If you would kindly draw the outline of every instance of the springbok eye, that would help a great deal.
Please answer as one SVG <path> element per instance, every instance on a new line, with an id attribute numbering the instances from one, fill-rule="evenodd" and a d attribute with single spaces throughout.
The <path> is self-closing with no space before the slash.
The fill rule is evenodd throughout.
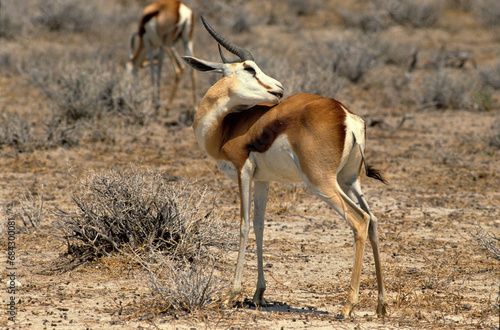
<path id="1" fill-rule="evenodd" d="M 246 71 L 250 73 L 255 76 L 256 74 L 256 73 L 255 69 L 249 66 L 247 66 L 243 69 Z"/>

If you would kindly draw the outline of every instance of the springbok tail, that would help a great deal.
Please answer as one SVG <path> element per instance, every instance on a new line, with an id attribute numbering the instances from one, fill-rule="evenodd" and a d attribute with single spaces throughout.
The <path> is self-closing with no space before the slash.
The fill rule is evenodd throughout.
<path id="1" fill-rule="evenodd" d="M 365 172 L 367 176 L 372 178 L 378 180 L 387 185 L 388 184 L 387 180 L 383 177 L 381 171 L 372 166 L 367 163 L 365 158 L 363 149 L 361 145 L 357 143 L 356 142 L 356 138 L 354 134 L 353 133 L 354 143 L 358 144 L 363 163 L 365 168 Z"/>
<path id="2" fill-rule="evenodd" d="M 138 36 L 138 32 L 137 31 L 133 31 L 135 32 L 132 32 L 129 38 L 129 58 L 132 58 L 133 56 L 136 45 L 136 37 Z"/>

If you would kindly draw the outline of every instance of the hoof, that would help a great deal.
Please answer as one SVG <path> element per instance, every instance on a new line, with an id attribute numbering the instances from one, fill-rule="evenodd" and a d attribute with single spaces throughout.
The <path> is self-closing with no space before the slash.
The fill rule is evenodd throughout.
<path id="1" fill-rule="evenodd" d="M 387 303 L 382 303 L 384 304 L 379 304 L 377 307 L 377 317 L 382 318 L 384 318 L 387 314 Z"/>

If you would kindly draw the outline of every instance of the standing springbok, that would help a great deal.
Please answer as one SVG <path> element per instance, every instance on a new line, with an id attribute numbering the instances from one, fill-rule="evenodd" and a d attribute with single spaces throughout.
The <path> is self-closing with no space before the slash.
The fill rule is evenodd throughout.
<path id="1" fill-rule="evenodd" d="M 150 64 L 153 93 L 153 104 L 158 108 L 160 104 L 160 91 L 161 73 L 164 51 L 166 50 L 172 61 L 175 72 L 175 82 L 166 106 L 167 113 L 171 106 L 184 70 L 181 60 L 175 48 L 175 41 L 182 40 L 186 55 L 193 56 L 193 39 L 194 16 L 193 11 L 181 1 L 173 0 L 159 0 L 145 7 L 139 23 L 138 31 L 132 33 L 129 41 L 130 53 L 130 58 L 126 65 L 126 71 L 131 74 L 136 74 L 138 69 L 143 64 L 147 54 Z M 195 70 L 192 70 L 192 86 L 193 100 L 196 108 L 197 103 Z M 158 59 L 157 70 L 154 66 L 155 51 L 158 51 Z"/>
<path id="2" fill-rule="evenodd" d="M 196 70 L 220 73 L 224 76 L 208 90 L 196 112 L 193 127 L 198 142 L 217 163 L 222 172 L 238 182 L 241 205 L 241 216 L 239 250 L 234 281 L 224 303 L 230 305 L 241 290 L 241 286 L 245 249 L 249 232 L 252 182 L 254 183 L 254 215 L 253 222 L 256 239 L 258 262 L 258 280 L 253 302 L 261 307 L 266 304 L 263 295 L 266 288 L 263 269 L 263 240 L 264 218 L 270 181 L 285 182 L 304 181 L 311 190 L 330 205 L 347 221 L 354 233 L 355 248 L 353 272 L 346 303 L 338 317 L 342 318 L 349 317 L 357 302 L 364 249 L 368 235 L 372 245 L 378 286 L 378 316 L 384 316 L 386 312 L 385 290 L 379 253 L 376 224 L 377 220 L 371 211 L 362 193 L 359 179 L 363 166 L 368 176 L 384 181 L 378 171 L 366 165 L 364 158 L 365 140 L 365 124 L 363 119 L 351 112 L 339 102 L 333 99 L 311 94 L 296 94 L 280 102 L 284 92 L 281 83 L 262 72 L 248 51 L 226 40 L 210 27 L 202 17 L 206 29 L 218 43 L 223 63 L 215 63 L 188 56 L 182 58 Z M 230 63 L 223 57 L 220 45 L 239 57 L 239 61 Z"/>

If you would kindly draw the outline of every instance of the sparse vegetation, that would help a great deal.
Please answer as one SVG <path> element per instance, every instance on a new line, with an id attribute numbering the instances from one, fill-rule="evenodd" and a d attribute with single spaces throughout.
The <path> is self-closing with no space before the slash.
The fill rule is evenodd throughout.
<path id="1" fill-rule="evenodd" d="M 479 16 L 486 26 L 493 27 L 497 27 L 500 23 L 500 2 L 493 0 L 480 0 L 474 2 L 475 8 Z"/>
<path id="2" fill-rule="evenodd" d="M 98 11 L 94 3 L 92 2 L 84 2 L 72 0 L 60 2 L 45 0 L 39 2 L 39 11 L 32 19 L 33 25 L 45 27 L 52 31 L 79 32 L 88 31 L 95 23 L 95 16 Z"/>
<path id="3" fill-rule="evenodd" d="M 493 125 L 491 129 L 491 133 L 489 134 L 485 137 L 483 139 L 489 146 L 500 150 L 500 122 L 498 121 L 493 124 Z"/>
<path id="4" fill-rule="evenodd" d="M 43 188 L 43 184 L 40 193 L 35 194 L 29 190 L 21 203 L 21 208 L 22 212 L 21 216 L 23 223 L 26 228 L 38 228 L 42 218 L 44 208 L 43 203 L 44 203 Z"/>
<path id="5" fill-rule="evenodd" d="M 373 33 L 382 30 L 386 29 L 389 25 L 389 18 L 386 11 L 375 8 L 371 8 L 371 10 L 367 10 L 362 12 L 355 11 L 351 11 L 346 9 L 341 9 L 337 12 L 341 18 L 346 26 L 350 28 L 356 28 L 366 33 Z"/>
<path id="6" fill-rule="evenodd" d="M 438 108 L 448 108 L 455 109 L 470 108 L 472 104 L 473 93 L 475 86 L 474 80 L 467 74 L 444 69 L 440 69 L 436 74 L 432 74 L 425 79 L 423 83 L 423 93 L 419 96 L 420 103 L 424 106 L 434 106 Z"/>
<path id="7" fill-rule="evenodd" d="M 303 16 L 312 15 L 317 12 L 317 11 L 320 7 L 320 1 L 316 0 L 287 0 L 289 7 L 292 12 L 299 16 Z"/>
<path id="8" fill-rule="evenodd" d="M 0 1 L 0 205 L 2 218 L 16 222 L 16 259 L 22 285 L 16 327 L 101 327 L 122 328 L 166 326 L 210 328 L 273 328 L 300 323 L 304 327 L 341 327 L 348 324 L 334 319 L 346 291 L 353 247 L 349 228 L 303 186 L 271 185 L 264 241 L 264 267 L 271 312 L 245 307 L 255 285 L 255 241 L 250 234 L 244 274 L 244 285 L 238 308 L 220 309 L 220 299 L 233 276 L 238 228 L 237 185 L 225 179 L 196 143 L 192 128 L 182 125 L 178 115 L 193 109 L 187 70 L 169 116 L 151 109 L 151 84 L 148 67 L 139 71 L 136 81 L 122 76 L 128 55 L 127 39 L 136 26 L 146 0 L 78 1 Z M 499 184 L 498 153 L 500 149 L 498 36 L 493 32 L 498 26 L 499 0 L 392 1 L 298 1 L 186 0 L 197 15 L 201 14 L 228 39 L 250 50 L 263 71 L 282 82 L 287 96 L 306 91 L 333 97 L 367 120 L 367 160 L 385 171 L 392 185 L 382 188 L 369 179 L 363 182 L 380 225 L 380 246 L 386 279 L 390 318 L 380 320 L 365 311 L 373 310 L 376 285 L 372 268 L 364 264 L 358 313 L 349 322 L 353 327 L 427 329 L 492 328 L 498 327 L 498 221 L 497 192 Z M 194 56 L 218 62 L 217 44 L 210 39 L 196 18 Z M 199 98 L 221 76 L 197 75 Z M 173 71 L 165 60 L 162 93 L 168 95 Z M 5 227 L 0 230 L 2 250 L 6 251 Z M 205 184 L 217 186 L 217 199 Z M 150 170 L 130 169 L 130 164 L 137 164 Z"/>
<path id="9" fill-rule="evenodd" d="M 0 117 L 0 147 L 6 145 L 14 147 L 21 151 L 34 150 L 37 146 L 37 140 L 33 136 L 32 123 L 28 122 L 17 116 L 9 117 L 4 115 Z"/>
<path id="10" fill-rule="evenodd" d="M 444 8 L 444 4 L 442 0 L 434 1 L 436 0 L 405 0 L 401 1 L 397 0 L 393 0 L 386 2 L 380 2 L 383 7 L 387 10 L 393 20 L 397 23 L 403 25 L 409 25 L 418 28 L 427 27 L 434 24 L 441 18 Z"/>
<path id="11" fill-rule="evenodd" d="M 216 263 L 227 251 L 229 235 L 214 209 L 215 198 L 207 187 L 201 187 L 195 184 L 176 180 L 172 183 L 159 172 L 150 172 L 131 171 L 111 171 L 104 173 L 94 173 L 83 181 L 79 190 L 73 198 L 78 210 L 75 214 L 60 213 L 59 224 L 68 247 L 68 254 L 79 263 L 68 263 L 70 268 L 90 260 L 114 253 L 130 255 L 135 262 L 143 266 L 149 277 L 152 290 L 159 295 L 166 307 L 191 312 L 210 303 L 223 284 L 220 278 L 220 271 L 216 271 Z"/>
<path id="12" fill-rule="evenodd" d="M 146 173 L 132 170 L 123 172 L 112 171 L 105 173 L 95 173 L 81 183 L 81 189 L 72 197 L 79 210 L 77 214 L 63 214 L 60 224 L 69 247 L 78 246 L 77 251 L 86 250 L 89 256 L 98 257 L 114 252 L 122 252 L 128 249 L 132 250 L 157 251 L 163 251 L 175 259 L 192 261 L 201 254 L 209 254 L 209 247 L 219 247 L 225 244 L 221 225 L 215 215 L 212 200 L 210 209 L 204 211 L 200 204 L 208 203 L 209 193 L 208 188 L 200 188 L 185 182 L 169 183 L 161 174 L 150 171 Z"/>
<path id="13" fill-rule="evenodd" d="M 94 62 L 82 63 L 76 63 L 62 60 L 56 70 L 50 71 L 42 62 L 28 68 L 32 81 L 42 89 L 47 96 L 55 101 L 61 112 L 61 116 L 71 123 L 83 119 L 101 118 L 107 113 L 113 112 L 125 115 L 132 119 L 133 123 L 144 124 L 147 117 L 151 112 L 150 95 L 140 89 L 140 87 L 126 80 L 120 80 L 121 75 L 105 65 Z"/>
<path id="14" fill-rule="evenodd" d="M 354 83 L 361 82 L 366 72 L 378 64 L 379 55 L 374 49 L 370 39 L 360 33 L 353 36 L 328 43 L 331 53 L 329 54 L 333 60 L 332 69 L 334 74 L 348 79 Z"/>
<path id="15" fill-rule="evenodd" d="M 194 312 L 202 309 L 215 302 L 215 299 L 223 288 L 227 287 L 228 283 L 228 279 L 221 276 L 220 271 L 216 269 L 216 263 L 210 259 L 196 258 L 194 262 L 178 261 L 174 261 L 169 257 L 162 254 L 154 254 L 154 262 L 141 262 L 147 270 L 151 286 L 153 290 L 159 297 L 164 305 L 167 309 L 171 308 L 178 311 Z"/>
<path id="16" fill-rule="evenodd" d="M 500 59 L 495 66 L 491 66 L 480 69 L 479 74 L 482 81 L 484 85 L 489 86 L 496 90 L 500 90 Z"/>
<path id="17" fill-rule="evenodd" d="M 499 261 L 500 261 L 500 237 L 494 234 L 487 232 L 482 228 L 478 226 L 475 231 L 470 233 L 471 236 L 477 244 L 487 252 L 489 256 Z"/>

